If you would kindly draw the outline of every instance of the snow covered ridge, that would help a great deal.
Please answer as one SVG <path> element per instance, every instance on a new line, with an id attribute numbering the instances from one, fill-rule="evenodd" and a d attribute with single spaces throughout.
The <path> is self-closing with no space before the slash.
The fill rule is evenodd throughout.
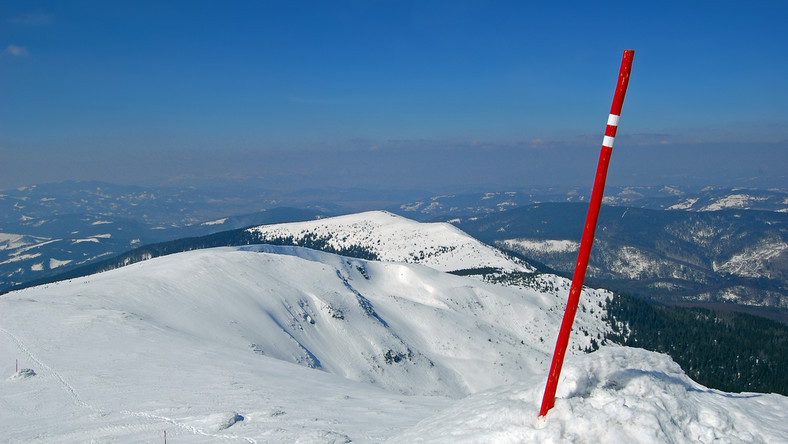
<path id="1" fill-rule="evenodd" d="M 695 193 L 691 196 L 683 197 L 671 205 L 664 207 L 668 210 L 681 210 L 705 212 L 735 209 L 744 210 L 746 209 L 783 212 L 787 211 L 788 198 L 785 190 L 776 189 L 768 190 L 746 189 L 734 189 L 727 190 L 705 190 L 699 193 Z"/>
<path id="2" fill-rule="evenodd" d="M 358 260 L 303 248 L 261 245 L 200 250 L 160 257 L 91 276 L 8 293 L 0 299 L 0 356 L 19 356 L 21 365 L 37 373 L 24 381 L 0 378 L 0 404 L 11 407 L 0 418 L 0 427 L 8 440 L 60 442 L 100 440 L 152 441 L 166 428 L 168 434 L 221 442 L 245 441 L 292 442 L 307 437 L 308 442 L 380 442 L 465 395 L 547 371 L 554 338 L 547 336 L 560 321 L 567 280 L 548 276 L 551 291 L 499 286 L 438 271 L 422 265 Z M 577 326 L 585 332 L 574 337 L 569 356 L 580 355 L 593 338 L 605 333 L 599 306 L 609 292 L 586 291 L 583 299 L 592 309 L 578 313 Z"/>
<path id="3" fill-rule="evenodd" d="M 448 223 L 421 223 L 384 211 L 374 211 L 304 222 L 259 226 L 248 230 L 256 234 L 261 242 L 286 239 L 298 244 L 305 240 L 318 240 L 337 251 L 361 248 L 371 253 L 379 260 L 393 262 L 420 263 L 442 271 L 452 271 L 476 268 L 498 268 L 504 271 L 535 271 L 532 267 L 519 260 L 509 257 L 500 251 L 482 243 Z"/>
<path id="4" fill-rule="evenodd" d="M 768 266 L 769 261 L 785 253 L 788 249 L 788 243 L 783 242 L 779 239 L 766 239 L 756 245 L 752 246 L 737 254 L 732 255 L 729 260 L 721 264 L 713 264 L 714 270 L 747 277 L 759 277 L 763 275 L 768 278 L 772 277 Z M 766 270 L 765 274 L 762 270 Z"/>
<path id="5" fill-rule="evenodd" d="M 539 291 L 527 287 L 493 285 L 419 265 L 351 259 L 305 248 L 255 245 L 199 250 L 160 257 L 96 275 L 13 292 L 0 297 L 0 356 L 12 358 L 0 363 L 0 429 L 10 442 L 161 442 L 164 430 L 173 442 L 586 442 L 785 442 L 788 437 L 788 398 L 778 395 L 730 394 L 709 390 L 690 381 L 667 356 L 615 346 L 587 355 L 580 351 L 606 329 L 599 306 L 610 292 L 584 289 L 554 408 L 542 423 L 536 417 L 569 284 L 566 279 L 542 274 Z M 13 358 L 34 373 L 22 378 L 14 373 Z"/>
<path id="6" fill-rule="evenodd" d="M 569 240 L 555 240 L 533 239 L 522 239 L 506 239 L 499 242 L 506 248 L 528 252 L 535 251 L 543 253 L 550 253 L 555 252 L 562 253 L 579 251 L 580 242 Z"/>

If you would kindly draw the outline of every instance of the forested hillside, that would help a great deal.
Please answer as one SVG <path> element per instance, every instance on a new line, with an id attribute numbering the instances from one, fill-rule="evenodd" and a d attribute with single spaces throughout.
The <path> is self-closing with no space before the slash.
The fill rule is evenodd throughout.
<path id="1" fill-rule="evenodd" d="M 732 392 L 770 392 L 788 395 L 788 331 L 788 327 L 780 323 L 741 313 L 712 311 L 705 309 L 658 305 L 626 295 L 619 295 L 606 300 L 607 319 L 613 331 L 604 340 L 620 344 L 669 354 L 692 379 L 706 386 Z"/>
<path id="2" fill-rule="evenodd" d="M 664 302 L 731 302 L 745 306 L 788 309 L 788 213 L 750 210 L 727 210 L 699 212 L 654 210 L 638 208 L 602 206 L 586 279 L 587 284 Z M 454 222 L 460 229 L 484 241 L 543 264 L 569 277 L 574 267 L 587 208 L 585 203 L 544 203 Z"/>

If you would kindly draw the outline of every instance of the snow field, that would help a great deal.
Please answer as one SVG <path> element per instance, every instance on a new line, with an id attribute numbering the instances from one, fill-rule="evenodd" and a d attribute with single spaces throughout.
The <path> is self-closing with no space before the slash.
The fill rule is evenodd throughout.
<path id="1" fill-rule="evenodd" d="M 33 368 L 39 375 L 26 381 L 3 380 L 2 404 L 20 403 L 0 420 L 0 425 L 13 439 L 64 442 L 98 439 L 133 441 L 168 430 L 169 435 L 209 441 L 240 438 L 284 440 L 316 434 L 316 441 L 325 442 L 323 434 L 376 442 L 414 423 L 453 398 L 514 380 L 547 365 L 549 344 L 529 342 L 528 329 L 548 324 L 538 316 L 551 298 L 490 285 L 474 279 L 448 275 L 422 265 L 366 262 L 300 248 L 259 246 L 202 250 L 158 258 L 97 275 L 11 293 L 0 299 L 0 333 L 4 338 L 2 356 L 20 356 L 24 366 Z M 384 419 L 387 402 L 395 412 Z M 225 427 L 237 414 L 246 418 Z M 267 429 L 275 422 L 277 433 Z"/>
<path id="2" fill-rule="evenodd" d="M 403 433 L 391 438 L 389 442 L 446 442 L 469 443 L 477 442 L 600 443 L 622 444 L 635 443 L 771 443 L 784 442 L 788 436 L 788 415 L 785 396 L 765 394 L 732 394 L 708 389 L 690 380 L 668 356 L 642 350 L 615 346 L 604 347 L 597 352 L 572 358 L 564 368 L 558 388 L 555 407 L 543 418 L 538 418 L 545 382 L 536 374 L 515 384 L 502 386 L 468 396 Z"/>

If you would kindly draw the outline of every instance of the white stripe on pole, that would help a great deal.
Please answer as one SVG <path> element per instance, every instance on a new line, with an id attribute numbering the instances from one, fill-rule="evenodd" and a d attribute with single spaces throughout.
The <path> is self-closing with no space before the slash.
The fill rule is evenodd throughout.
<path id="1" fill-rule="evenodd" d="M 612 114 L 610 114 L 607 123 L 607 125 L 616 126 L 618 126 L 619 122 L 620 116 Z"/>

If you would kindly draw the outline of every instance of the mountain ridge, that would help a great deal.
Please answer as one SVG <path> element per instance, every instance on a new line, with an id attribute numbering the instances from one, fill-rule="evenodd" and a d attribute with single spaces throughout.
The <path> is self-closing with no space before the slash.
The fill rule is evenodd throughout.
<path id="1" fill-rule="evenodd" d="M 788 213 L 748 210 L 722 210 L 710 212 L 666 211 L 604 205 L 601 210 L 586 280 L 590 285 L 603 287 L 664 302 L 735 302 L 746 305 L 788 309 Z M 544 203 L 454 222 L 458 227 L 481 240 L 532 259 L 566 275 L 571 274 L 587 207 L 583 204 Z"/>
<path id="2" fill-rule="evenodd" d="M 252 227 L 246 230 L 255 236 L 256 241 L 263 243 L 274 241 L 281 244 L 290 241 L 296 245 L 303 243 L 304 239 L 319 239 L 332 249 L 339 251 L 356 247 L 367 250 L 377 258 L 386 261 L 426 264 L 442 271 L 453 271 L 465 268 L 498 268 L 504 271 L 533 272 L 534 268 L 513 257 L 507 257 L 498 250 L 485 245 L 448 223 L 421 223 L 384 211 L 370 211 L 361 213 L 302 222 Z"/>

